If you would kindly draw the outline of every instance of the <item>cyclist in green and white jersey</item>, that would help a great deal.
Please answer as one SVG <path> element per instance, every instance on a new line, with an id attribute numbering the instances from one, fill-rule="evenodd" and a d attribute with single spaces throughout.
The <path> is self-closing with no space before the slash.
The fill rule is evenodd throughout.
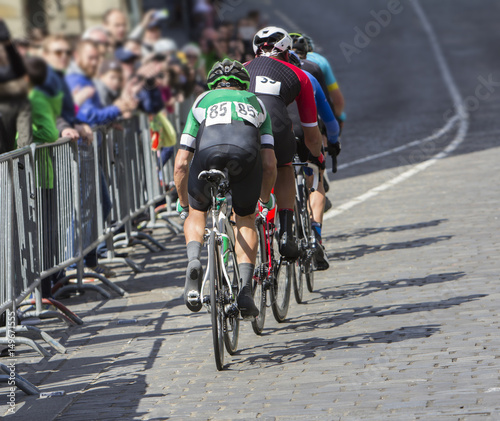
<path id="1" fill-rule="evenodd" d="M 196 100 L 190 112 L 181 139 L 175 163 L 174 178 L 179 197 L 178 211 L 190 211 L 184 226 L 188 258 L 184 297 L 187 307 L 192 311 L 199 311 L 202 306 L 200 295 L 202 276 L 200 256 L 208 209 L 211 203 L 206 181 L 198 180 L 198 175 L 201 171 L 210 169 L 227 170 L 232 196 L 233 209 L 236 215 L 236 242 L 235 249 L 242 279 L 242 288 L 237 298 L 238 306 L 243 317 L 254 317 L 258 315 L 258 310 L 253 301 L 251 285 L 254 271 L 258 241 L 255 226 L 255 211 L 257 202 L 261 197 L 264 207 L 273 208 L 274 198 L 271 194 L 277 172 L 271 121 L 262 102 L 252 93 L 248 92 L 250 77 L 246 69 L 239 62 L 226 59 L 215 64 L 208 76 L 208 85 L 211 90 L 200 95 Z"/>

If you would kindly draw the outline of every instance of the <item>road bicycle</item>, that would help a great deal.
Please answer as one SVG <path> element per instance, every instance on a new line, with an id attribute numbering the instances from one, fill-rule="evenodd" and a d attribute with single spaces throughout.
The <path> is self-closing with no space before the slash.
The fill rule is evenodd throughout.
<path id="1" fill-rule="evenodd" d="M 295 156 L 293 164 L 295 171 L 296 199 L 294 214 L 294 232 L 298 243 L 299 253 L 299 257 L 296 262 L 296 270 L 293 271 L 293 283 L 294 295 L 297 303 L 301 303 L 303 299 L 303 282 L 305 278 L 308 291 L 313 293 L 314 285 L 314 273 L 313 256 L 319 244 L 316 244 L 316 238 L 312 229 L 309 202 L 310 191 L 312 192 L 317 189 L 319 180 L 319 168 L 314 164 L 306 162 L 300 162 L 298 156 Z M 307 175 L 313 175 L 312 188 L 309 190 L 307 183 L 308 179 Z"/>
<path id="2" fill-rule="evenodd" d="M 293 263 L 280 256 L 277 250 L 278 238 L 278 232 L 274 218 L 275 209 L 270 212 L 259 204 L 259 211 L 256 216 L 256 227 L 258 235 L 258 248 L 257 257 L 253 281 L 253 293 L 255 304 L 259 310 L 259 314 L 252 322 L 252 327 L 255 333 L 259 335 L 263 332 L 267 307 L 271 306 L 274 317 L 278 322 L 284 322 L 288 311 L 291 288 L 292 271 L 294 267 Z"/>
<path id="3" fill-rule="evenodd" d="M 202 302 L 211 316 L 213 345 L 216 366 L 218 370 L 224 369 L 224 347 L 231 356 L 237 351 L 239 328 L 239 311 L 236 300 L 241 286 L 240 274 L 234 247 L 235 243 L 234 222 L 230 220 L 231 210 L 231 199 L 229 183 L 225 175 L 222 171 L 214 169 L 200 172 L 198 179 L 207 181 L 210 190 L 211 200 L 211 227 L 206 228 L 205 239 L 208 249 L 208 263 L 201 289 Z"/>

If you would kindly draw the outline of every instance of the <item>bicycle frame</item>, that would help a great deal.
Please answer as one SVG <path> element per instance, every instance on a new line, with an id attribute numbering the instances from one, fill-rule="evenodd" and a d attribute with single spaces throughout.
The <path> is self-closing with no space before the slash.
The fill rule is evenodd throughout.
<path id="1" fill-rule="evenodd" d="M 229 247 L 226 246 L 226 249 L 217 247 L 220 262 L 226 262 L 226 256 L 232 249 L 234 253 L 235 241 L 234 229 L 226 215 L 228 205 L 226 196 L 221 194 L 221 186 L 214 187 L 212 184 L 211 189 L 212 205 L 211 209 L 212 223 L 212 228 L 205 228 L 205 239 L 210 238 L 211 231 L 215 231 L 215 237 L 217 245 L 224 245 L 224 240 L 227 240 Z M 204 276 L 201 289 L 204 304 L 208 304 L 203 293 L 209 280 L 210 266 L 209 261 Z M 233 288 L 226 269 L 226 265 L 221 264 L 223 278 L 230 291 L 232 297 L 234 293 Z M 216 245 L 208 242 L 208 254 L 212 253 L 213 249 Z M 235 265 L 236 277 L 240 277 L 238 264 Z M 237 255 L 234 254 L 235 260 Z"/>

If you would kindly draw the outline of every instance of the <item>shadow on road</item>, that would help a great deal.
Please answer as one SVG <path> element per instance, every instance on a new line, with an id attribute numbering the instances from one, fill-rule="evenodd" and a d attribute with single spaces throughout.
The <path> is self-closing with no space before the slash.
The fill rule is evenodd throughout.
<path id="1" fill-rule="evenodd" d="M 323 237 L 323 241 L 333 240 L 337 240 L 344 241 L 350 239 L 357 239 L 367 237 L 371 235 L 375 235 L 381 233 L 389 233 L 405 231 L 410 230 L 427 228 L 431 227 L 435 227 L 443 223 L 448 221 L 448 219 L 438 219 L 429 221 L 403 225 L 388 227 L 384 227 L 364 228 L 353 232 L 349 234 L 332 235 Z"/>
<path id="2" fill-rule="evenodd" d="M 315 358 L 319 352 L 343 349 L 358 348 L 377 343 L 396 343 L 407 340 L 414 339 L 418 339 L 428 337 L 440 331 L 438 324 L 431 324 L 427 325 L 413 326 L 402 327 L 392 331 L 380 331 L 350 336 L 327 338 L 318 336 L 310 338 L 292 340 L 286 343 L 286 347 L 272 344 L 257 345 L 252 348 L 254 352 L 260 348 L 262 352 L 256 355 L 249 356 L 246 360 L 250 365 L 263 365 L 266 367 L 298 362 L 311 358 Z"/>
<path id="3" fill-rule="evenodd" d="M 360 283 L 343 284 L 341 289 L 337 289 L 333 290 L 329 288 L 323 288 L 314 292 L 321 294 L 307 302 L 309 303 L 330 299 L 336 300 L 341 299 L 350 299 L 364 296 L 381 291 L 386 291 L 395 288 L 405 288 L 414 286 L 419 287 L 458 280 L 467 275 L 463 272 L 451 272 L 449 273 L 432 274 L 421 278 L 404 278 L 391 281 L 381 281 L 377 280 Z"/>
<path id="4" fill-rule="evenodd" d="M 363 244 L 350 247 L 347 251 L 339 253 L 328 253 L 328 259 L 331 261 L 338 261 L 351 260 L 362 257 L 368 254 L 385 251 L 405 249 L 409 249 L 431 245 L 444 241 L 450 240 L 453 236 L 449 235 L 442 235 L 444 236 L 427 237 L 409 241 L 389 243 L 388 244 L 372 245 Z"/>

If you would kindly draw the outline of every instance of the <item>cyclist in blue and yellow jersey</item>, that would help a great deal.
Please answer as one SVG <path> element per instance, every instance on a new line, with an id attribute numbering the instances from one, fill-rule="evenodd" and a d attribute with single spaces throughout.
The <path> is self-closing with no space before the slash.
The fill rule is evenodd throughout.
<path id="1" fill-rule="evenodd" d="M 339 131 L 339 125 L 327 100 L 318 80 L 310 73 L 302 68 L 302 62 L 297 54 L 292 51 L 289 55 L 290 63 L 302 69 L 310 79 L 313 87 L 318 113 L 325 128 L 328 145 L 334 145 L 340 152 Z M 324 211 L 326 202 L 325 189 L 323 182 L 323 171 L 320 171 L 320 182 L 317 189 L 311 193 L 309 198 L 311 210 L 311 224 L 315 234 L 316 242 L 314 243 L 315 251 L 315 264 L 316 270 L 325 270 L 329 268 L 328 260 L 322 244 L 321 231 Z M 301 161 L 306 161 L 308 157 L 308 151 L 304 144 L 303 131 L 301 130 L 300 121 L 296 106 L 292 103 L 288 108 L 289 114 L 292 120 L 294 132 L 297 139 L 297 153 Z M 335 156 L 335 165 L 336 163 L 336 154 Z"/>
<path id="2" fill-rule="evenodd" d="M 307 41 L 308 47 L 307 59 L 318 64 L 323 72 L 329 93 L 334 106 L 335 115 L 342 130 L 343 123 L 346 117 L 344 111 L 344 98 L 341 91 L 330 64 L 326 58 L 320 54 L 314 51 L 315 47 L 313 40 L 308 35 L 302 34 L 306 41 Z"/>
<path id="3" fill-rule="evenodd" d="M 288 62 L 288 55 L 292 45 L 291 38 L 284 29 L 276 27 L 266 27 L 258 32 L 254 37 L 253 44 L 256 58 L 245 64 L 251 78 L 250 91 L 254 92 L 263 102 L 272 120 L 273 131 L 278 169 L 275 189 L 280 225 L 279 239 L 278 243 L 280 254 L 286 258 L 293 260 L 297 258 L 299 253 L 296 240 L 293 235 L 293 210 L 295 202 L 295 181 L 293 169 L 291 165 L 296 149 L 295 137 L 292 131 L 292 124 L 286 107 L 293 102 L 297 102 L 300 124 L 303 128 L 305 145 L 310 151 L 309 159 L 321 168 L 325 168 L 325 161 L 321 149 L 322 140 L 317 121 L 317 113 L 312 86 L 310 81 L 306 74 Z"/>
<path id="4" fill-rule="evenodd" d="M 251 284 L 254 272 L 258 240 L 255 224 L 255 211 L 257 202 L 261 197 L 264 206 L 271 209 L 274 205 L 274 198 L 271 193 L 276 177 L 276 160 L 274 152 L 274 141 L 270 117 L 263 104 L 256 95 L 247 91 L 250 84 L 250 77 L 244 66 L 239 62 L 226 59 L 215 64 L 209 73 L 207 81 L 211 90 L 200 95 L 196 100 L 189 114 L 181 139 L 175 163 L 174 178 L 179 197 L 176 209 L 180 212 L 189 212 L 184 228 L 187 247 L 188 263 L 184 293 L 185 304 L 192 311 L 200 311 L 202 304 L 200 297 L 202 278 L 200 256 L 208 209 L 211 203 L 206 181 L 199 180 L 198 176 L 201 171 L 210 169 L 227 170 L 232 196 L 233 209 L 236 215 L 236 239 L 235 250 L 243 285 L 237 297 L 238 306 L 243 317 L 256 317 L 259 312 L 253 300 Z"/>
<path id="5" fill-rule="evenodd" d="M 299 34 L 293 33 L 291 37 L 293 41 L 292 49 L 298 56 L 300 60 L 300 68 L 304 71 L 308 72 L 316 79 L 320 86 L 322 91 L 328 102 L 334 115 L 335 115 L 335 110 L 334 105 L 331 100 L 324 76 L 323 72 L 318 64 L 307 59 L 309 46 L 306 39 Z M 326 132 L 326 137 L 327 141 L 325 145 L 328 152 L 332 159 L 332 172 L 336 174 L 337 168 L 337 157 L 341 149 L 341 144 L 337 141 L 337 137 L 332 137 L 332 135 L 328 133 L 328 127 L 323 127 L 326 121 L 318 109 L 323 124 L 319 124 L 323 134 Z M 297 124 L 295 124 L 293 129 L 297 128 Z M 332 128 L 330 126 L 330 132 L 332 132 Z"/>

